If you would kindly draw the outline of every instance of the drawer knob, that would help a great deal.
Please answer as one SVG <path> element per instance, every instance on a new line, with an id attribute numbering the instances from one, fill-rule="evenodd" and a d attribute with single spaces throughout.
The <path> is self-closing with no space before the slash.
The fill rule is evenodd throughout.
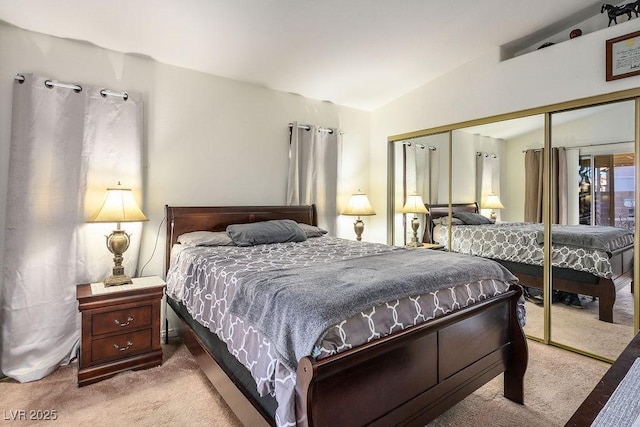
<path id="1" fill-rule="evenodd" d="M 129 325 L 134 319 L 133 317 L 129 316 L 128 316 L 126 321 L 124 323 L 120 321 L 117 319 L 114 320 L 114 323 L 118 326 L 123 327 Z"/>
<path id="2" fill-rule="evenodd" d="M 113 344 L 113 347 L 118 350 L 120 351 L 124 351 L 130 348 L 133 344 L 131 341 L 127 341 L 127 342 L 126 346 L 121 347 L 121 346 L 117 344 Z"/>

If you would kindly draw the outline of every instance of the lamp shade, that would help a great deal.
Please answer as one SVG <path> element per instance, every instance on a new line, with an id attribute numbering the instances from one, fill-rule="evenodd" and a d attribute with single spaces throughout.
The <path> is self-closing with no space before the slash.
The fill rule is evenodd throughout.
<path id="1" fill-rule="evenodd" d="M 427 214 L 428 211 L 420 195 L 414 194 L 409 195 L 405 204 L 402 209 L 402 213 L 417 213 L 415 214 L 422 213 Z"/>
<path id="2" fill-rule="evenodd" d="M 148 219 L 140 209 L 137 204 L 133 196 L 131 189 L 119 187 L 115 188 L 108 188 L 105 198 L 101 207 L 87 222 L 106 223 L 134 222 L 147 221 Z"/>
<path id="3" fill-rule="evenodd" d="M 483 205 L 483 208 L 490 209 L 504 209 L 504 207 L 499 198 L 498 195 L 492 194 L 491 194 L 487 196 Z"/>
<path id="4" fill-rule="evenodd" d="M 357 193 L 352 195 L 346 208 L 342 213 L 343 215 L 360 216 L 368 216 L 376 214 L 371 205 L 366 195 L 362 193 Z"/>

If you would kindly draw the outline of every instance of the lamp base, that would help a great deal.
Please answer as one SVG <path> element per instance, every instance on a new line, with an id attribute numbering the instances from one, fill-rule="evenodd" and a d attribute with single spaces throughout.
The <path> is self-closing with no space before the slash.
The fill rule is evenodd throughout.
<path id="1" fill-rule="evenodd" d="M 413 231 L 413 233 L 411 241 L 407 246 L 414 247 L 422 246 L 418 239 L 418 233 L 417 233 L 420 226 L 420 222 L 416 215 L 414 216 L 411 222 L 411 226 Z"/>
<path id="2" fill-rule="evenodd" d="M 132 284 L 133 283 L 130 277 L 126 275 L 122 274 L 123 275 L 113 275 L 105 279 L 104 284 L 105 287 L 116 286 L 128 284 Z"/>
<path id="3" fill-rule="evenodd" d="M 124 267 L 122 264 L 123 258 L 122 254 L 127 250 L 130 242 L 130 236 L 125 231 L 120 229 L 120 223 L 118 223 L 117 231 L 116 229 L 108 236 L 106 236 L 106 243 L 107 247 L 112 254 L 114 254 L 114 265 L 112 269 L 112 275 L 104 280 L 105 287 L 129 284 L 133 283 L 130 277 L 124 274 Z"/>
<path id="4" fill-rule="evenodd" d="M 362 235 L 364 228 L 364 222 L 358 217 L 356 221 L 354 223 L 354 230 L 356 234 L 356 238 L 358 242 L 362 240 Z"/>

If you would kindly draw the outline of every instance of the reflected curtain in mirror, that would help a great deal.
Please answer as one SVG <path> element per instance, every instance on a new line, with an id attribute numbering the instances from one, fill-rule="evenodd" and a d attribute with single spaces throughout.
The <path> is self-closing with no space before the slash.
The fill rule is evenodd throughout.
<path id="1" fill-rule="evenodd" d="M 404 182 L 403 189 L 403 200 L 405 205 L 411 195 L 418 195 L 425 203 L 433 203 L 438 200 L 439 174 L 439 154 L 436 148 L 430 145 L 423 144 L 417 141 L 408 141 L 403 143 Z M 404 220 L 405 235 L 403 240 L 415 242 L 415 235 L 418 230 L 414 230 L 415 221 L 411 221 L 411 227 L 407 226 L 406 219 Z"/>
<path id="2" fill-rule="evenodd" d="M 413 142 L 404 142 L 405 170 L 405 192 L 404 197 L 405 201 L 409 194 L 420 194 L 426 203 L 435 203 L 438 199 L 439 175 L 439 154 L 435 147 Z"/>
<path id="3" fill-rule="evenodd" d="M 566 196 L 567 204 L 567 211 L 566 209 L 567 219 L 566 224 L 571 225 L 575 225 L 579 224 L 580 214 L 580 209 L 579 205 L 580 199 L 580 163 L 579 148 L 566 148 L 565 152 L 567 168 Z"/>
<path id="4" fill-rule="evenodd" d="M 489 215 L 491 210 L 486 200 L 489 195 L 500 196 L 500 168 L 498 156 L 494 153 L 476 152 L 476 201 L 485 212 L 482 214 Z M 494 216 L 492 219 L 496 219 Z"/>
<path id="5" fill-rule="evenodd" d="M 530 149 L 525 151 L 525 213 L 524 218 L 525 222 L 534 222 L 541 223 L 543 219 L 542 214 L 544 163 L 545 149 Z M 557 224 L 567 224 L 567 215 L 568 199 L 567 190 L 568 182 L 566 149 L 563 147 L 552 148 L 552 194 L 551 201 L 552 223 Z"/>

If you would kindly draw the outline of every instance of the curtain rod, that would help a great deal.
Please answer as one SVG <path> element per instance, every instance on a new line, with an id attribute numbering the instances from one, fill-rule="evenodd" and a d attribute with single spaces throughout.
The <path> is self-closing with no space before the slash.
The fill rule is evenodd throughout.
<path id="1" fill-rule="evenodd" d="M 623 144 L 634 143 L 634 141 L 619 141 L 621 142 L 607 143 L 589 144 L 583 145 L 564 147 L 565 148 L 578 148 L 597 147 L 609 145 L 614 145 Z M 539 149 L 534 149 L 522 150 L 522 154 L 529 150 L 538 151 L 542 150 L 542 148 L 537 148 Z M 554 148 L 560 148 L 558 147 L 551 147 Z"/>
<path id="2" fill-rule="evenodd" d="M 45 80 L 44 85 L 50 89 L 54 87 L 59 87 L 64 88 L 71 89 L 78 93 L 82 91 L 82 87 L 79 85 L 64 83 L 53 80 Z M 125 102 L 128 98 L 128 92 L 115 92 L 107 89 L 103 89 L 99 92 L 102 97 L 111 96 L 121 97 Z M 13 78 L 20 83 L 18 84 L 23 84 L 26 80 L 24 76 L 20 74 L 18 74 Z"/>
<path id="3" fill-rule="evenodd" d="M 319 127 L 318 130 L 322 132 L 327 132 L 331 134 L 333 133 L 333 129 Z M 297 127 L 300 129 L 310 130 L 312 126 L 308 125 L 300 125 L 300 123 Z M 288 125 L 290 129 L 291 128 L 293 127 L 293 123 L 289 123 Z M 345 133 L 342 131 L 337 132 L 341 135 Z"/>
<path id="4" fill-rule="evenodd" d="M 419 148 L 424 149 L 426 148 L 430 150 L 431 151 L 436 151 L 437 149 L 436 147 L 432 146 L 426 146 L 422 144 L 416 143 L 416 147 Z M 412 142 L 403 142 L 403 145 L 407 146 L 411 146 L 412 144 Z"/>
<path id="5" fill-rule="evenodd" d="M 492 158 L 498 158 L 498 155 L 494 153 L 490 153 L 476 152 L 477 157 L 478 156 L 482 156 L 483 155 L 487 157 L 490 156 L 492 156 Z"/>

